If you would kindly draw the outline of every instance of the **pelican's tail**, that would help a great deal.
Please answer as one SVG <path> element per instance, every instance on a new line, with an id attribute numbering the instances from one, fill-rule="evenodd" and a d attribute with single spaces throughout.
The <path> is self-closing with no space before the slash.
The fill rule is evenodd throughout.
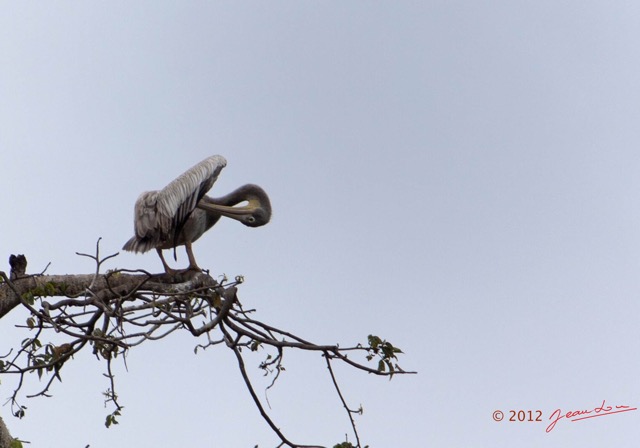
<path id="1" fill-rule="evenodd" d="M 152 241 L 148 239 L 140 239 L 134 236 L 125 243 L 122 249 L 128 251 L 138 253 L 144 253 L 158 246 Z"/>

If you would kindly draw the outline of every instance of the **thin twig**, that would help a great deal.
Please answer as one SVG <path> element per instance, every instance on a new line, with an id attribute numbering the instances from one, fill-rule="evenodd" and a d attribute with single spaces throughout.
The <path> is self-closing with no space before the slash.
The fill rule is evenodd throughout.
<path id="1" fill-rule="evenodd" d="M 330 358 L 326 352 L 324 356 L 333 383 L 336 391 L 341 401 L 343 406 L 347 413 L 356 439 L 356 448 L 360 448 L 361 446 L 358 432 L 356 428 L 355 422 L 352 415 L 354 413 L 361 413 L 361 410 L 357 411 L 354 411 L 349 408 L 343 396 L 333 371 Z"/>
<path id="2" fill-rule="evenodd" d="M 224 332 L 227 339 L 227 344 L 233 351 L 236 357 L 241 374 L 249 392 L 260 413 L 263 418 L 284 444 L 292 448 L 324 448 L 326 447 L 311 445 L 301 445 L 295 444 L 289 441 L 271 419 L 261 403 L 254 389 L 246 371 L 244 361 L 238 347 L 240 336 L 236 337 L 235 339 L 231 339 L 231 336 L 222 325 L 221 327 L 222 331 Z"/>

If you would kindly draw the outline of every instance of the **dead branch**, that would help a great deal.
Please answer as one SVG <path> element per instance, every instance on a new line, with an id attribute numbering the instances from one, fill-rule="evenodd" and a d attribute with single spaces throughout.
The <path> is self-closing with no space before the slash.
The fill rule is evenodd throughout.
<path id="1" fill-rule="evenodd" d="M 255 310 L 245 311 L 238 297 L 238 288 L 244 279 L 240 276 L 230 283 L 226 278 L 219 283 L 206 273 L 189 271 L 170 276 L 166 274 L 153 274 L 140 270 L 118 270 L 99 273 L 102 263 L 118 254 L 100 258 L 98 240 L 95 255 L 78 254 L 93 259 L 96 264 L 96 273 L 79 275 L 26 275 L 26 257 L 12 255 L 10 261 L 12 269 L 9 276 L 0 271 L 0 318 L 19 306 L 28 310 L 29 316 L 23 326 L 30 334 L 22 344 L 7 351 L 1 346 L 0 373 L 18 375 L 18 385 L 9 399 L 14 416 L 23 417 L 26 409 L 19 401 L 27 373 L 35 373 L 46 381 L 44 387 L 27 397 L 48 396 L 55 380 L 60 380 L 61 369 L 79 351 L 91 346 L 95 356 L 105 362 L 108 389 L 104 392 L 105 400 L 113 406 L 113 412 L 107 416 L 106 425 L 116 424 L 123 407 L 119 401 L 111 364 L 120 356 L 123 360 L 131 349 L 145 342 L 162 339 L 177 331 L 186 330 L 195 337 L 206 335 L 209 343 L 196 346 L 195 351 L 224 343 L 234 352 L 244 382 L 262 417 L 280 439 L 280 446 L 318 448 L 318 445 L 299 445 L 292 443 L 272 420 L 255 391 L 245 365 L 243 347 L 254 353 L 266 348 L 268 356 L 259 366 L 267 374 L 274 374 L 273 379 L 267 390 L 272 387 L 284 369 L 282 363 L 284 351 L 294 349 L 315 352 L 324 357 L 335 389 L 347 413 L 357 446 L 361 446 L 353 415 L 362 412 L 349 409 L 331 366 L 332 361 L 341 362 L 362 371 L 382 376 L 407 373 L 397 363 L 397 355 L 402 351 L 377 336 L 369 336 L 367 344 L 342 347 L 336 344 L 317 344 L 251 317 Z M 57 346 L 48 340 L 51 334 L 61 335 L 66 341 Z"/>

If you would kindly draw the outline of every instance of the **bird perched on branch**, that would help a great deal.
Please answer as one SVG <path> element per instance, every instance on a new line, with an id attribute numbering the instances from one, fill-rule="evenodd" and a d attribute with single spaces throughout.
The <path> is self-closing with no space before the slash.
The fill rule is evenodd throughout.
<path id="1" fill-rule="evenodd" d="M 247 184 L 220 198 L 214 198 L 204 195 L 210 190 L 226 162 L 224 157 L 217 155 L 207 158 L 185 172 L 161 190 L 144 192 L 137 199 L 134 209 L 134 224 L 135 236 L 125 243 L 123 250 L 143 253 L 155 248 L 162 261 L 165 270 L 169 275 L 175 272 L 167 264 L 162 253 L 163 249 L 174 249 L 178 246 L 184 245 L 189 259 L 189 270 L 200 270 L 193 255 L 192 244 L 218 221 L 221 216 L 232 218 L 250 227 L 258 227 L 268 223 L 271 216 L 271 206 L 269 198 L 265 191 L 257 185 Z"/>

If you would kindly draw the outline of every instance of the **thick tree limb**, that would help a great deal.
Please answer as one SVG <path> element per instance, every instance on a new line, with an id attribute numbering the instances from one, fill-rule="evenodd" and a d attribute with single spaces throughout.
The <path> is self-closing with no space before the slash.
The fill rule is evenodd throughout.
<path id="1" fill-rule="evenodd" d="M 13 440 L 1 416 L 0 418 L 0 448 L 9 448 L 11 447 L 11 443 Z"/>
<path id="2" fill-rule="evenodd" d="M 112 296 L 127 296 L 134 292 L 165 294 L 181 293 L 204 287 L 214 287 L 218 284 L 209 276 L 191 271 L 180 274 L 170 279 L 166 274 L 159 274 L 153 275 L 140 270 L 138 274 L 121 271 L 103 274 L 47 275 L 37 275 L 23 276 L 13 280 L 8 279 L 5 273 L 0 271 L 0 277 L 2 281 L 0 285 L 0 319 L 19 305 L 26 295 L 31 294 L 35 296 L 54 296 L 70 298 L 78 298 L 98 294 L 102 299 Z M 181 283 L 169 283 L 171 279 Z"/>

